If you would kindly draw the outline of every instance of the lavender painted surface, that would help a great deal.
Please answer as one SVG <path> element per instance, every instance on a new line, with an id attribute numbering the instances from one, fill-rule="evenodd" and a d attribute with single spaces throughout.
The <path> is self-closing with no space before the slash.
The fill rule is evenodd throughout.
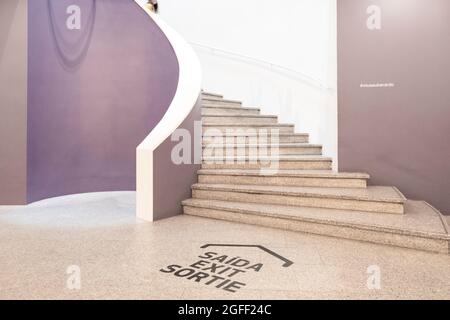
<path id="1" fill-rule="evenodd" d="M 135 190 L 135 160 L 136 148 L 163 116 L 175 93 L 178 80 L 178 62 L 170 44 L 155 24 L 133 1 L 115 0 L 34 0 L 29 2 L 29 63 L 28 86 L 28 202 L 45 198 L 74 193 L 117 190 Z M 65 21 L 68 16 L 64 11 L 70 3 L 80 5 L 82 12 L 82 30 L 66 30 Z M 52 24 L 50 18 L 53 11 Z"/>
<path id="2" fill-rule="evenodd" d="M 195 121 L 201 122 L 201 100 L 199 99 L 189 115 L 179 128 L 189 131 L 191 140 L 191 164 L 185 164 L 177 165 L 170 161 L 173 147 L 181 142 L 173 142 L 170 137 L 154 151 L 154 168 L 153 172 L 154 186 L 154 210 L 153 215 L 155 221 L 182 214 L 182 210 L 181 201 L 191 198 L 191 186 L 198 182 L 197 171 L 202 167 L 200 166 L 202 149 L 201 145 L 202 133 L 200 123 L 197 134 L 195 134 Z M 199 147 L 196 155 L 200 155 L 198 159 L 194 158 L 196 154 L 194 151 L 195 147 Z"/>
<path id="3" fill-rule="evenodd" d="M 363 170 L 372 174 L 372 184 L 395 185 L 409 198 L 427 201 L 446 214 L 450 214 L 450 146 L 448 142 L 450 131 L 450 0 L 338 0 L 338 75 L 339 99 L 339 162 L 341 171 Z M 381 31 L 371 31 L 366 28 L 366 9 L 371 5 L 379 5 L 382 10 Z M 360 83 L 395 83 L 395 88 L 361 89 Z"/>
<path id="4" fill-rule="evenodd" d="M 0 5 L 0 205 L 26 204 L 26 162 L 27 125 L 26 120 L 27 104 L 27 0 L 1 0 Z"/>

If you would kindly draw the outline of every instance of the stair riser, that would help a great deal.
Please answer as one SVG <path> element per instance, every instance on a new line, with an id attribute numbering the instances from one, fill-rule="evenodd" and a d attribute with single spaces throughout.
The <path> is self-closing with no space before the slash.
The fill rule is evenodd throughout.
<path id="1" fill-rule="evenodd" d="M 224 155 L 229 156 L 244 156 L 279 155 L 322 155 L 322 148 L 318 147 L 317 148 L 313 147 L 281 147 L 272 149 L 269 147 L 265 149 L 260 149 L 252 147 L 250 148 L 246 147 L 240 148 L 232 148 L 208 147 L 203 149 L 203 156 L 207 157 L 210 156 L 220 156 Z"/>
<path id="2" fill-rule="evenodd" d="M 217 127 L 213 125 L 209 126 L 210 125 L 203 125 L 203 134 L 208 135 L 212 135 L 212 134 L 216 135 L 216 132 L 220 132 L 221 134 L 226 135 L 225 134 L 233 136 L 235 132 L 245 132 L 254 133 L 258 135 L 265 135 L 269 136 L 273 132 L 278 132 L 278 134 L 294 134 L 294 127 L 255 127 L 243 125 L 239 126 L 240 125 L 231 126 Z"/>
<path id="3" fill-rule="evenodd" d="M 203 190 L 193 189 L 192 194 L 193 198 L 213 200 L 227 201 L 249 203 L 267 204 L 293 206 L 298 206 L 318 208 L 337 209 L 342 210 L 361 211 L 379 213 L 402 214 L 404 213 L 404 209 L 403 204 L 368 201 L 353 200 L 312 197 L 300 195 L 293 196 L 285 195 L 280 195 L 262 194 L 239 192 L 227 191 Z"/>
<path id="4" fill-rule="evenodd" d="M 248 116 L 255 115 L 260 115 L 260 111 L 257 109 L 251 110 L 253 109 L 243 109 L 223 108 L 207 108 L 203 107 L 202 110 L 202 115 L 203 117 L 211 115 L 250 115 Z"/>
<path id="5" fill-rule="evenodd" d="M 205 175 L 201 174 L 198 178 L 199 183 L 212 184 L 248 185 L 262 185 L 283 186 L 306 187 L 318 187 L 341 188 L 367 188 L 367 183 L 365 179 L 341 179 L 327 178 L 305 177 L 292 177 L 250 176 Z"/>
<path id="6" fill-rule="evenodd" d="M 331 236 L 344 239 L 362 241 L 371 243 L 387 245 L 431 252 L 449 254 L 449 245 L 448 241 L 436 239 L 430 239 L 408 235 L 396 234 L 386 232 L 361 229 L 353 227 L 328 224 L 297 220 L 276 218 L 251 214 L 212 209 L 183 206 L 184 214 L 195 216 L 248 224 L 311 234 L 327 236 Z"/>
<path id="7" fill-rule="evenodd" d="M 233 123 L 236 125 L 256 125 L 275 124 L 278 122 L 277 118 L 261 117 L 224 117 L 226 116 L 220 117 L 211 117 L 205 116 L 201 118 L 204 125 L 213 125 L 225 123 Z"/>
<path id="8" fill-rule="evenodd" d="M 331 170 L 331 162 L 325 161 L 279 161 L 278 164 L 272 163 L 248 162 L 242 163 L 238 162 L 230 163 L 209 163 L 203 162 L 202 167 L 204 169 L 265 169 L 276 168 L 282 170 L 294 169 L 301 170 Z"/>

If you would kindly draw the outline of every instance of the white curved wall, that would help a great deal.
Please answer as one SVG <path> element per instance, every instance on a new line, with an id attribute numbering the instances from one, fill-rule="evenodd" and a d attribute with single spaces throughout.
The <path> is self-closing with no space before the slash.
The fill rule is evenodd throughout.
<path id="1" fill-rule="evenodd" d="M 279 115 L 281 122 L 295 123 L 297 132 L 311 133 L 311 143 L 320 143 L 324 145 L 324 154 L 334 158 L 336 169 L 337 161 L 336 37 L 336 0 L 285 0 L 281 1 L 261 0 L 183 0 L 159 0 L 161 16 L 188 41 L 232 52 L 277 64 L 302 73 L 321 82 L 332 90 L 324 90 L 303 81 L 271 71 L 263 67 L 231 59 L 222 54 L 194 46 L 199 56 L 203 69 L 203 86 L 205 90 L 224 94 L 227 98 L 243 100 L 246 105 L 260 106 L 263 113 Z"/>

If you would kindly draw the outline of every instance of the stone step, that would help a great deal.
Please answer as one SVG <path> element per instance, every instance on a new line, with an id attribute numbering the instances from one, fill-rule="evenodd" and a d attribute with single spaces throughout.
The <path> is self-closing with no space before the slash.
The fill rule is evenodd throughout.
<path id="1" fill-rule="evenodd" d="M 260 109 L 258 108 L 244 107 L 220 107 L 222 106 L 216 107 L 212 106 L 212 107 L 207 106 L 203 106 L 202 109 L 202 116 L 219 115 L 224 115 L 228 116 L 233 115 L 260 115 Z"/>
<path id="2" fill-rule="evenodd" d="M 228 108 L 232 109 L 239 108 L 243 108 L 243 106 L 239 104 L 235 104 L 219 103 L 202 103 L 202 108 Z"/>
<path id="3" fill-rule="evenodd" d="M 209 132 L 216 132 L 233 136 L 241 132 L 252 134 L 294 134 L 294 124 L 243 124 L 241 125 L 229 122 L 224 122 L 221 124 L 210 124 L 212 125 L 204 124 L 203 127 L 203 133 L 207 135 L 214 135 Z"/>
<path id="4" fill-rule="evenodd" d="M 222 99 L 223 97 L 223 95 L 215 93 L 207 92 L 203 91 L 202 93 L 202 97 L 209 98 L 213 98 Z"/>
<path id="5" fill-rule="evenodd" d="M 240 101 L 226 99 L 222 99 L 210 97 L 203 97 L 202 100 L 202 105 L 205 106 L 218 106 L 227 107 L 225 106 L 233 107 L 237 107 L 242 106 L 242 102 Z"/>
<path id="6" fill-rule="evenodd" d="M 272 172 L 262 172 L 259 170 L 225 170 L 216 169 L 214 170 L 202 169 L 198 171 L 198 182 L 204 184 L 220 184 L 243 185 L 260 185 L 310 187 L 352 188 L 367 188 L 367 180 L 371 177 L 366 173 L 338 173 L 328 170 L 279 170 Z"/>
<path id="7" fill-rule="evenodd" d="M 203 125 L 220 125 L 224 123 L 232 123 L 235 125 L 263 125 L 267 124 L 269 125 L 273 124 L 277 124 L 278 120 L 278 116 L 264 115 L 230 115 L 221 114 L 217 115 L 202 116 L 202 121 Z"/>
<path id="8" fill-rule="evenodd" d="M 270 134 L 266 135 L 259 135 L 255 132 L 251 133 L 234 133 L 236 134 L 226 136 L 220 132 L 215 132 L 211 131 L 203 134 L 203 143 L 211 143 L 222 144 L 226 141 L 234 142 L 240 144 L 250 143 L 251 144 L 255 144 L 259 141 L 263 143 L 276 143 L 274 142 L 282 143 L 309 143 L 309 135 L 301 133 L 297 134 L 280 134 L 276 137 L 278 141 L 272 141 Z M 228 139 L 232 139 L 231 141 Z"/>
<path id="9" fill-rule="evenodd" d="M 237 100 L 224 98 L 223 95 L 221 98 L 220 95 L 202 95 L 202 99 L 204 100 L 211 101 L 230 102 L 231 103 L 241 103 L 241 101 Z"/>
<path id="10" fill-rule="evenodd" d="M 301 207 L 310 207 L 369 212 L 397 214 L 403 214 L 405 198 L 395 187 L 388 187 L 370 186 L 364 189 L 344 188 L 293 187 L 281 186 L 243 185 L 211 184 L 203 184 L 199 183 L 192 186 L 192 197 L 202 199 L 249 203 L 283 205 Z"/>
<path id="11" fill-rule="evenodd" d="M 285 169 L 308 170 L 331 170 L 332 164 L 332 159 L 330 158 L 318 156 L 300 156 L 297 155 L 293 156 L 279 156 L 255 157 L 251 156 L 239 157 L 203 157 L 202 169 L 257 169 L 266 170 L 273 169 L 277 170 L 280 169 L 285 170 Z"/>
<path id="12" fill-rule="evenodd" d="M 319 145 L 295 143 L 291 144 L 276 144 L 274 145 L 265 143 L 255 144 L 222 144 L 207 143 L 203 145 L 203 156 L 206 157 L 227 155 L 228 156 L 241 156 L 276 155 L 322 155 L 322 146 Z"/>
<path id="13" fill-rule="evenodd" d="M 268 227 L 299 232 L 394 246 L 432 252 L 449 254 L 450 238 L 447 226 L 440 213 L 425 202 L 417 201 L 406 201 L 405 206 L 405 215 L 398 215 L 314 208 L 296 207 L 242 203 L 196 199 L 183 200 L 184 213 L 189 215 Z"/>

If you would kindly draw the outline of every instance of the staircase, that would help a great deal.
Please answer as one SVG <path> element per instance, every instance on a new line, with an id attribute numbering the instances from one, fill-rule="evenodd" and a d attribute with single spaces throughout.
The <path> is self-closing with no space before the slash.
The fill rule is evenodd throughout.
<path id="1" fill-rule="evenodd" d="M 365 173 L 339 173 L 332 171 L 332 159 L 322 156 L 322 146 L 309 143 L 308 134 L 295 133 L 293 124 L 279 124 L 277 116 L 261 115 L 258 108 L 243 107 L 241 102 L 225 99 L 219 94 L 203 93 L 202 115 L 203 127 L 203 159 L 202 168 L 198 173 L 198 183 L 192 186 L 192 198 L 182 202 L 184 214 L 295 231 L 448 254 L 450 241 L 449 229 L 443 216 L 426 202 L 407 200 L 397 188 L 388 186 L 368 186 L 369 175 Z M 269 169 L 272 163 L 276 163 L 278 170 Z"/>

